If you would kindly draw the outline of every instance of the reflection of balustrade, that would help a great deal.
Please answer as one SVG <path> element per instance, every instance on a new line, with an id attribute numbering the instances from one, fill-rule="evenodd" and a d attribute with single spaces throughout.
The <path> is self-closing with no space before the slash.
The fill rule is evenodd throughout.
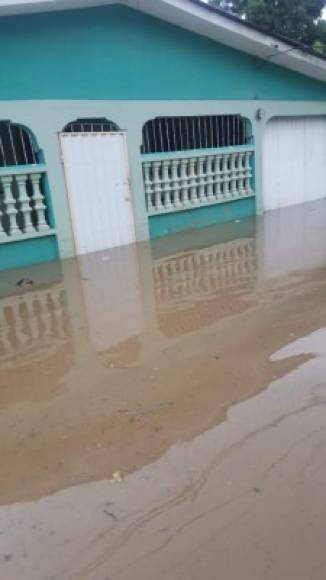
<path id="1" fill-rule="evenodd" d="M 228 315 L 239 313 L 248 307 L 247 293 L 253 290 L 255 282 L 256 260 L 255 240 L 251 238 L 245 238 L 219 244 L 206 248 L 154 261 L 153 266 L 153 272 L 155 295 L 159 327 L 166 336 L 177 336 L 211 324 Z"/>
<path id="2" fill-rule="evenodd" d="M 43 357 L 48 348 L 61 343 L 67 339 L 69 335 L 68 317 L 65 292 L 61 285 L 49 290 L 32 291 L 20 296 L 11 297 L 0 300 L 0 365 L 6 360 L 15 365 L 25 362 L 25 359 Z"/>
<path id="3" fill-rule="evenodd" d="M 48 224 L 46 215 L 47 209 L 46 201 L 41 189 L 42 178 L 45 173 L 45 166 L 16 166 L 11 168 L 8 167 L 0 169 L 0 242 L 12 237 L 17 236 L 36 234 L 46 232 L 50 229 Z"/>
<path id="4" fill-rule="evenodd" d="M 226 152 L 220 150 L 184 152 L 175 154 L 143 155 L 143 172 L 147 209 L 149 214 L 157 214 L 210 204 L 228 201 L 253 195 L 252 182 L 253 173 L 252 169 L 254 150 L 245 147 Z"/>
<path id="5" fill-rule="evenodd" d="M 160 310 L 174 308 L 176 300 L 182 304 L 196 300 L 201 300 L 211 297 L 221 291 L 234 289 L 240 286 L 245 282 L 251 280 L 254 274 L 256 261 L 255 256 L 255 244 L 253 239 L 239 239 L 192 252 L 155 261 L 153 267 L 153 272 L 156 301 Z"/>

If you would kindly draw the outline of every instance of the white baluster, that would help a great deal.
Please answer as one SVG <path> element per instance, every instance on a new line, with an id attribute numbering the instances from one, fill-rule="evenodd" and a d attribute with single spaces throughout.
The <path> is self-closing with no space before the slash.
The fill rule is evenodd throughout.
<path id="1" fill-rule="evenodd" d="M 240 161 L 240 153 L 237 153 L 236 168 L 236 175 L 237 177 L 236 181 L 237 191 L 237 195 L 241 196 L 241 173 L 242 171 Z"/>
<path id="2" fill-rule="evenodd" d="M 244 160 L 245 154 L 243 153 L 239 153 L 238 166 L 238 183 L 239 195 L 245 195 L 245 179 Z"/>
<path id="3" fill-rule="evenodd" d="M 178 170 L 180 163 L 181 162 L 177 159 L 173 159 L 175 160 L 172 160 L 172 170 L 171 168 L 172 175 L 172 179 L 173 199 L 173 203 L 174 207 L 178 209 L 182 207 L 180 186 L 178 176 Z"/>
<path id="4" fill-rule="evenodd" d="M 181 184 L 181 201 L 183 206 L 187 206 L 189 204 L 188 191 L 188 177 L 187 173 L 188 161 L 187 159 L 182 159 L 181 162 L 181 171 L 180 175 L 181 179 L 180 186 Z"/>
<path id="5" fill-rule="evenodd" d="M 198 188 L 199 196 L 199 200 L 201 203 L 206 202 L 205 189 L 205 181 L 204 166 L 205 158 L 201 156 L 198 160 L 197 165 L 198 182 L 199 186 Z"/>
<path id="6" fill-rule="evenodd" d="M 43 196 L 40 189 L 41 175 L 40 173 L 35 173 L 30 175 L 30 180 L 32 184 L 33 195 L 34 207 L 37 217 L 37 227 L 38 231 L 46 231 L 50 229 L 46 221 L 45 214 L 46 207 Z"/>
<path id="7" fill-rule="evenodd" d="M 223 194 L 225 198 L 229 198 L 230 197 L 229 178 L 229 174 L 228 161 L 229 157 L 226 153 L 222 158 L 223 159 L 222 170 L 222 178 Z"/>
<path id="8" fill-rule="evenodd" d="M 150 178 L 150 174 L 151 164 L 150 162 L 144 162 L 143 165 L 144 185 L 145 193 L 145 197 L 147 206 L 147 210 L 148 212 L 152 212 L 154 208 L 153 206 L 152 197 L 152 182 Z"/>
<path id="9" fill-rule="evenodd" d="M 251 181 L 252 174 L 251 163 L 252 152 L 246 152 L 245 155 L 245 192 L 248 196 L 252 194 Z"/>
<path id="10" fill-rule="evenodd" d="M 168 210 L 172 208 L 171 197 L 170 177 L 169 173 L 170 161 L 166 159 L 163 163 L 162 185 L 163 193 L 163 204 L 165 209 Z"/>
<path id="11" fill-rule="evenodd" d="M 1 176 L 1 182 L 3 187 L 4 193 L 4 204 L 6 209 L 6 213 L 9 219 L 9 235 L 14 235 L 20 233 L 20 230 L 17 224 L 16 216 L 18 212 L 15 206 L 16 202 L 12 192 L 13 176 Z"/>
<path id="12" fill-rule="evenodd" d="M 25 174 L 15 176 L 18 188 L 18 193 L 20 205 L 20 210 L 22 214 L 23 218 L 23 228 L 25 233 L 30 233 L 35 231 L 35 227 L 33 225 L 31 217 L 32 209 L 30 203 L 30 199 L 28 195 L 26 186 L 27 182 L 27 175 Z"/>
<path id="13" fill-rule="evenodd" d="M 234 178 L 235 182 L 234 186 L 235 190 L 235 196 L 239 196 L 239 153 L 235 153 L 234 156 L 234 170 L 233 168 L 234 174 Z"/>
<path id="14" fill-rule="evenodd" d="M 230 192 L 233 197 L 237 195 L 237 182 L 236 161 L 237 155 L 238 154 L 234 153 L 231 156 L 231 171 L 230 178 L 231 176 L 230 183 Z"/>
<path id="15" fill-rule="evenodd" d="M 220 154 L 215 157 L 215 173 L 216 177 L 215 196 L 217 200 L 219 200 L 222 194 L 222 182 L 223 178 L 221 170 L 221 163 L 223 158 L 224 157 Z"/>
<path id="16" fill-rule="evenodd" d="M 191 158 L 189 162 L 189 167 L 190 187 L 190 198 L 191 204 L 195 205 L 196 204 L 198 203 L 197 192 L 197 187 L 195 170 L 196 158 Z"/>
<path id="17" fill-rule="evenodd" d="M 162 204 L 161 195 L 161 186 L 160 173 L 161 163 L 160 161 L 157 161 L 153 162 L 153 185 L 155 200 L 155 210 L 157 211 L 161 211 L 164 209 Z"/>
<path id="18" fill-rule="evenodd" d="M 206 186 L 207 200 L 209 201 L 213 201 L 214 199 L 214 192 L 213 188 L 214 184 L 214 177 L 216 169 L 214 170 L 213 163 L 214 165 L 214 157 L 209 155 L 206 159 Z"/>

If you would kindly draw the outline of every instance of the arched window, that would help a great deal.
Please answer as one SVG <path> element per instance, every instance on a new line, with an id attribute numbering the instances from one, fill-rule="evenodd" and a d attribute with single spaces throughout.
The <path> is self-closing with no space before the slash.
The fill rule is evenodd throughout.
<path id="1" fill-rule="evenodd" d="M 98 132 L 102 133 L 107 132 L 115 132 L 120 130 L 117 124 L 111 121 L 106 118 L 79 118 L 69 123 L 64 127 L 63 132 L 67 133 L 71 133 L 76 132 L 76 133 L 85 132 Z"/>
<path id="2" fill-rule="evenodd" d="M 141 151 L 143 154 L 150 153 L 173 152 L 180 151 L 204 149 L 244 145 L 252 143 L 252 133 L 251 124 L 249 120 L 238 114 L 236 115 L 194 116 L 190 117 L 160 117 L 147 121 L 143 128 L 142 144 Z"/>
<path id="3" fill-rule="evenodd" d="M 50 230 L 53 221 L 48 203 L 50 198 L 50 194 L 47 183 L 47 177 L 42 152 L 38 147 L 37 143 L 32 133 L 27 127 L 7 121 L 0 120 L 0 166 L 1 170 L 0 175 L 0 237 L 2 241 L 10 237 L 20 236 L 25 234 L 29 236 Z"/>
<path id="4" fill-rule="evenodd" d="M 10 166 L 38 164 L 39 163 L 38 152 L 36 145 L 29 130 L 21 125 L 12 123 L 9 121 L 0 121 L 0 167 Z"/>

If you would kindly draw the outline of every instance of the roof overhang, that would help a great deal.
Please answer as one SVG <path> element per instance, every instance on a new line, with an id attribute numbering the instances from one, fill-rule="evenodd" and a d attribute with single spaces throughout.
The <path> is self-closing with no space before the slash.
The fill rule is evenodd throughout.
<path id="1" fill-rule="evenodd" d="M 228 16 L 219 11 L 209 10 L 205 4 L 196 0 L 0 0 L 0 17 L 10 15 L 73 9 L 115 4 L 119 3 L 141 11 L 231 47 L 262 59 L 266 60 L 308 76 L 326 82 L 326 61 L 311 54 L 285 40 L 278 39 L 248 25 L 243 21 Z"/>

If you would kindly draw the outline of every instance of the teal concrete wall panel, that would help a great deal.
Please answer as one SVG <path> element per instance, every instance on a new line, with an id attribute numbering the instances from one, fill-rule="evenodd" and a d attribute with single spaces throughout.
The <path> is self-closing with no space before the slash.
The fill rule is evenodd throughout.
<path id="1" fill-rule="evenodd" d="M 55 235 L 51 235 L 35 238 L 8 243 L 4 243 L 0 244 L 0 272 L 7 269 L 18 268 L 55 260 L 59 257 L 57 240 Z"/>
<path id="2" fill-rule="evenodd" d="M 156 216 L 150 216 L 149 221 L 150 237 L 154 239 L 185 230 L 196 229 L 216 224 L 216 225 L 235 220 L 249 217 L 255 215 L 255 197 L 247 198 L 219 204 L 206 206 L 201 208 L 171 213 L 163 214 Z"/>
<path id="3" fill-rule="evenodd" d="M 120 5 L 89 9 L 7 17 L 0 18 L 0 51 L 2 55 L 1 68 L 0 100 L 57 99 L 174 100 L 254 100 L 298 100 L 323 101 L 326 96 L 325 84 L 235 50 L 198 35 Z"/>

